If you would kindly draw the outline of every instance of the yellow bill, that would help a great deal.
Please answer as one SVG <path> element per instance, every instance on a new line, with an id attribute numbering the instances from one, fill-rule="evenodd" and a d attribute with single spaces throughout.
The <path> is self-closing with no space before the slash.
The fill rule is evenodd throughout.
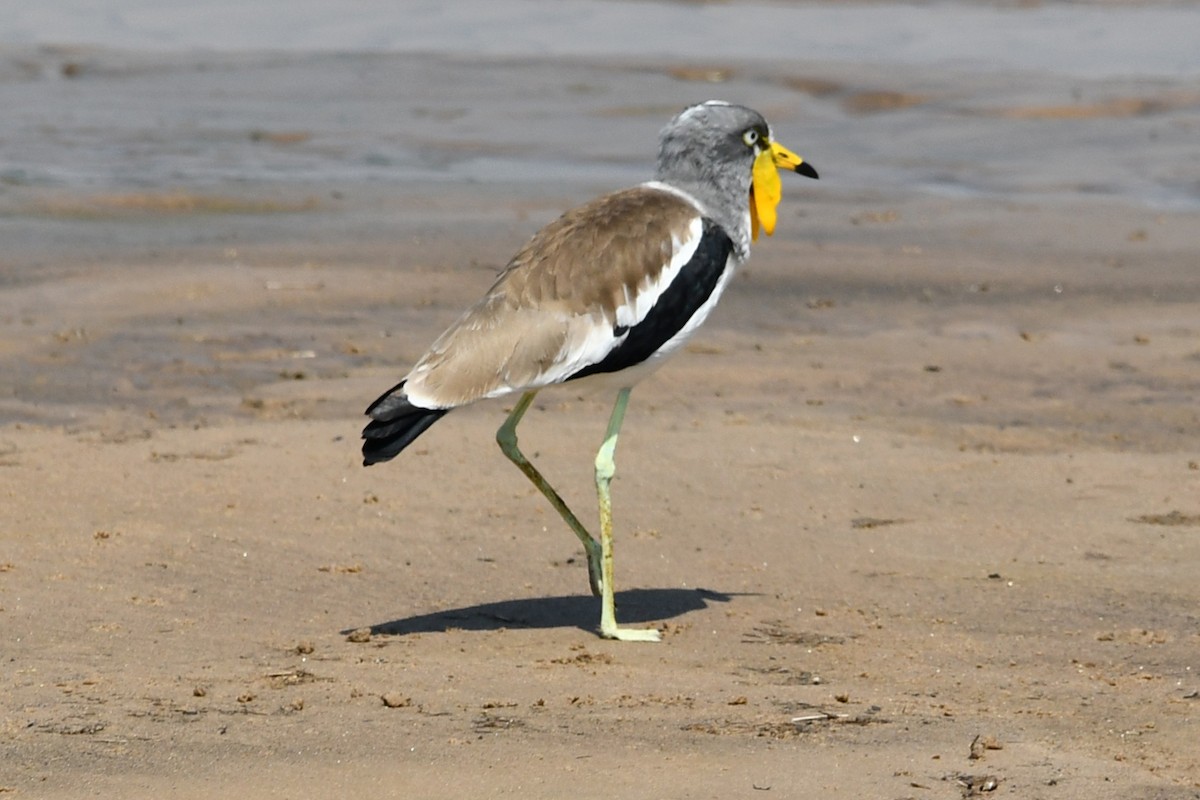
<path id="1" fill-rule="evenodd" d="M 781 199 L 782 185 L 778 172 L 779 167 L 816 179 L 818 173 L 799 156 L 780 144 L 772 141 L 768 149 L 761 152 L 756 158 L 752 168 L 752 183 L 750 195 L 750 210 L 752 233 L 752 240 L 757 241 L 759 229 L 764 230 L 768 236 L 773 234 L 777 218 L 777 207 Z"/>

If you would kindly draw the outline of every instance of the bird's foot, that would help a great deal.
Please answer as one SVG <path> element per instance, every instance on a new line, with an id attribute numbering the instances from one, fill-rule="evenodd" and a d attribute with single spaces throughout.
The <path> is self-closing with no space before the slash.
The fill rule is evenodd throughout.
<path id="1" fill-rule="evenodd" d="M 607 627 L 602 625 L 600 634 L 603 638 L 624 641 L 657 642 L 662 641 L 662 633 L 656 629 L 642 629 L 618 627 L 614 625 Z"/>

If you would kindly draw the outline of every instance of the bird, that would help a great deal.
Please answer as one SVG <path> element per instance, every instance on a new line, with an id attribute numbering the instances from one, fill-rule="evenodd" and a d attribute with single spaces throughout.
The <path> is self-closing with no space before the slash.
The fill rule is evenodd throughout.
<path id="1" fill-rule="evenodd" d="M 712 99 L 683 109 L 661 129 L 653 179 L 600 197 L 567 212 L 537 232 L 512 258 L 483 297 L 438 337 L 402 380 L 369 405 L 362 443 L 363 466 L 391 460 L 449 411 L 486 399 L 518 398 L 495 436 L 501 450 L 549 501 L 584 546 L 591 592 L 601 599 L 600 637 L 624 641 L 660 641 L 661 631 L 619 626 L 615 616 L 611 483 L 615 473 L 615 450 L 632 388 L 681 347 L 707 318 L 736 271 L 746 262 L 760 231 L 773 235 L 781 193 L 780 169 L 815 179 L 819 175 L 809 163 L 775 140 L 770 126 L 757 110 Z M 605 435 L 594 459 L 600 537 L 598 542 L 518 446 L 517 428 L 540 389 L 587 382 L 616 392 Z"/>

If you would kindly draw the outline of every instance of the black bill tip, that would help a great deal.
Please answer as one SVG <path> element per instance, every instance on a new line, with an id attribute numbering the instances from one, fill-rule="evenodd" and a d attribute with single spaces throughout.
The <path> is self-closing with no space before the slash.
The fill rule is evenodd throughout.
<path id="1" fill-rule="evenodd" d="M 802 162 L 796 167 L 795 171 L 799 174 L 814 179 L 819 179 L 819 176 L 816 170 L 807 162 Z"/>

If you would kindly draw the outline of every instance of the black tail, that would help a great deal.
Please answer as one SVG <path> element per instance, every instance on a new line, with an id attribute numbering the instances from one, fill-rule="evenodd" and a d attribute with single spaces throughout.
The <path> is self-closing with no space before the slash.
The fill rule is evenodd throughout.
<path id="1" fill-rule="evenodd" d="M 405 382 L 401 382 L 371 404 L 365 413 L 373 418 L 362 431 L 363 444 L 362 449 L 364 467 L 392 459 L 435 422 L 447 413 L 450 409 L 428 409 L 412 405 L 402 391 Z"/>

